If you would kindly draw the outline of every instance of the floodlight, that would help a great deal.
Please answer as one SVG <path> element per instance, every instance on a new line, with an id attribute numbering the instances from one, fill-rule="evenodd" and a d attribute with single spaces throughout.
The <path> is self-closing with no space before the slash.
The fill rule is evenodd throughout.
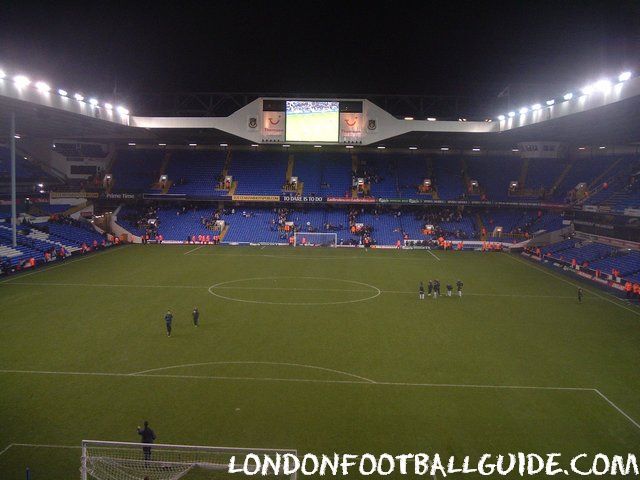
<path id="1" fill-rule="evenodd" d="M 4 71 L 0 69 L 0 79 L 4 79 L 6 76 L 5 72 Z"/>
<path id="2" fill-rule="evenodd" d="M 18 88 L 22 88 L 28 86 L 31 82 L 28 77 L 27 77 L 23 75 L 18 75 L 13 78 L 15 84 Z"/>
<path id="3" fill-rule="evenodd" d="M 96 105 L 97 107 L 99 103 L 97 99 L 93 98 L 92 97 L 89 101 L 90 104 L 95 107 Z"/>
<path id="4" fill-rule="evenodd" d="M 117 108 L 117 112 L 122 115 L 129 115 L 129 110 L 126 108 L 122 106 L 118 106 Z"/>
<path id="5" fill-rule="evenodd" d="M 436 121 L 436 118 L 434 117 L 427 117 L 427 121 Z"/>
<path id="6" fill-rule="evenodd" d="M 411 146 L 410 145 L 409 150 L 416 150 L 419 148 L 415 146 Z"/>
<path id="7" fill-rule="evenodd" d="M 508 114 L 509 119 L 510 118 L 513 118 L 515 116 L 515 112 L 514 111 L 510 111 Z"/>
<path id="8" fill-rule="evenodd" d="M 352 149 L 355 147 L 352 145 L 346 145 L 345 149 L 346 148 L 348 149 Z"/>
<path id="9" fill-rule="evenodd" d="M 105 103 L 104 105 L 105 109 L 109 110 L 110 112 L 113 109 L 113 105 L 110 103 Z"/>
<path id="10" fill-rule="evenodd" d="M 385 149 L 386 147 L 381 145 L 376 148 L 378 149 Z"/>
<path id="11" fill-rule="evenodd" d="M 632 75 L 632 72 L 628 71 L 621 73 L 618 77 L 618 81 L 621 82 L 623 82 L 630 79 Z M 2 78 L 1 73 L 0 74 L 0 78 Z"/>
<path id="12" fill-rule="evenodd" d="M 67 91 L 63 89 L 59 89 L 58 92 L 58 93 L 60 96 L 64 96 L 64 97 L 68 96 L 68 92 Z"/>
<path id="13" fill-rule="evenodd" d="M 473 150 L 471 151 L 476 152 L 480 152 L 480 148 L 479 147 L 475 147 L 471 149 Z"/>
<path id="14" fill-rule="evenodd" d="M 74 94 L 74 96 L 76 100 L 81 102 L 84 101 L 84 96 L 82 94 L 78 93 Z"/>
<path id="15" fill-rule="evenodd" d="M 594 92 L 595 88 L 593 84 L 591 84 L 582 88 L 582 93 L 586 95 L 590 95 Z"/>
<path id="16" fill-rule="evenodd" d="M 536 110 L 540 110 L 542 108 L 541 104 L 537 103 L 531 106 L 531 110 L 536 111 Z"/>
<path id="17" fill-rule="evenodd" d="M 497 117 L 499 121 L 504 121 L 506 117 L 504 116 L 506 115 L 500 115 Z"/>
<path id="18" fill-rule="evenodd" d="M 40 81 L 35 84 L 36 87 L 40 92 L 47 93 L 51 90 L 51 87 L 47 84 L 44 82 Z"/>
<path id="19" fill-rule="evenodd" d="M 569 92 L 570 93 L 566 93 L 563 97 L 564 100 L 568 100 L 567 101 L 572 99 L 573 97 L 573 93 Z"/>
<path id="20" fill-rule="evenodd" d="M 555 100 L 553 99 L 549 99 L 551 100 L 547 100 L 546 103 L 547 106 L 551 106 L 555 104 Z"/>
<path id="21" fill-rule="evenodd" d="M 191 147 L 196 147 L 197 145 L 197 143 L 189 143 L 188 145 Z"/>
<path id="22" fill-rule="evenodd" d="M 220 147 L 228 147 L 228 144 L 226 143 L 220 143 Z"/>
<path id="23" fill-rule="evenodd" d="M 441 147 L 440 150 L 443 151 L 448 151 L 449 149 L 449 147 Z"/>
<path id="24" fill-rule="evenodd" d="M 527 107 L 523 107 L 519 109 L 519 113 L 522 115 L 528 113 L 529 111 L 529 109 Z"/>
<path id="25" fill-rule="evenodd" d="M 132 142 L 129 142 L 128 145 L 131 146 L 136 146 L 136 143 Z"/>
<path id="26" fill-rule="evenodd" d="M 414 120 L 414 117 L 408 116 L 403 118 L 405 119 L 403 120 L 410 121 Z"/>
<path id="27" fill-rule="evenodd" d="M 592 86 L 598 91 L 604 93 L 606 93 L 610 91 L 612 87 L 612 83 L 610 80 L 606 79 L 602 79 L 598 81 Z"/>

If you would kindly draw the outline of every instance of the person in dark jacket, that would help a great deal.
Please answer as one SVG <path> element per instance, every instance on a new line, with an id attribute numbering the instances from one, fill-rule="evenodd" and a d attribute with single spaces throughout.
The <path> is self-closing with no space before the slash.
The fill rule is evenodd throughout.
<path id="1" fill-rule="evenodd" d="M 149 426 L 148 421 L 144 421 L 144 428 L 137 427 L 137 432 L 141 437 L 141 443 L 151 444 L 155 441 L 156 437 L 155 433 Z M 143 447 L 144 458 L 148 462 L 151 458 L 151 447 Z"/>

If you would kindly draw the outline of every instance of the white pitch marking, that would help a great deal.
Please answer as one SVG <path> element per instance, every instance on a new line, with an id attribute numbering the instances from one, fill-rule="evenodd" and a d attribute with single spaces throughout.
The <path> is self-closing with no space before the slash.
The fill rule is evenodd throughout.
<path id="1" fill-rule="evenodd" d="M 48 444 L 42 444 L 20 443 L 12 443 L 0 452 L 0 456 L 7 452 L 10 448 L 15 447 L 23 447 L 44 448 L 48 448 L 69 449 L 81 449 L 81 446 L 62 445 Z"/>
<path id="2" fill-rule="evenodd" d="M 16 282 L 7 283 L 5 286 L 42 286 L 75 287 L 117 288 L 159 288 L 182 289 L 206 289 L 211 288 L 207 285 L 155 285 L 133 284 L 98 284 L 76 283 L 33 282 Z M 363 289 L 327 289 L 271 287 L 253 287 L 231 286 L 217 286 L 216 289 L 225 290 L 280 290 L 299 291 L 348 292 L 361 292 L 363 293 L 371 291 Z M 483 293 L 466 293 L 465 291 L 464 296 L 495 297 L 530 298 L 571 299 L 576 298 L 573 296 L 534 295 L 532 294 L 505 294 Z M 415 295 L 417 291 L 380 290 L 381 294 L 408 294 Z M 601 300 L 607 300 L 605 297 Z"/>
<path id="3" fill-rule="evenodd" d="M 609 404 L 615 409 L 632 423 L 636 428 L 640 429 L 640 424 L 633 419 L 606 396 L 599 390 L 598 389 L 594 389 L 595 392 Z"/>
<path id="4" fill-rule="evenodd" d="M 16 374 L 87 376 L 123 377 L 130 378 L 191 379 L 245 381 L 306 383 L 333 384 L 351 384 L 388 386 L 439 388 L 463 388 L 509 390 L 571 391 L 590 392 L 595 393 L 605 400 L 608 404 L 621 414 L 637 428 L 640 429 L 640 425 L 597 389 L 582 387 L 561 387 L 539 386 L 509 385 L 453 384 L 396 382 L 365 381 L 345 380 L 328 380 L 314 379 L 254 377 L 210 376 L 186 375 L 150 374 L 112 373 L 102 372 L 45 371 L 0 369 L 0 373 Z"/>
<path id="5" fill-rule="evenodd" d="M 298 382 L 340 384 L 366 384 L 388 386 L 443 388 L 504 389 L 542 390 L 561 391 L 596 391 L 592 388 L 580 387 L 527 386 L 523 385 L 497 385 L 438 383 L 391 382 L 377 381 L 369 379 L 365 381 L 286 378 L 254 377 L 218 376 L 194 375 L 161 374 L 102 372 L 53 371 L 34 370 L 0 369 L 0 373 L 15 374 L 84 376 L 94 376 L 140 378 L 160 378 L 193 379 L 230 380 L 265 381 Z"/>
<path id="6" fill-rule="evenodd" d="M 511 255 L 507 256 L 518 262 L 528 266 L 537 270 L 545 274 L 553 277 L 577 288 L 581 288 L 585 291 L 591 294 L 628 311 L 636 315 L 640 315 L 640 311 L 634 310 L 595 292 L 587 288 L 582 285 L 572 282 L 552 272 L 532 264 L 531 263 Z"/>
<path id="7" fill-rule="evenodd" d="M 219 298 L 236 302 L 257 304 L 278 305 L 312 306 L 319 305 L 338 305 L 343 304 L 356 303 L 374 299 L 381 294 L 381 290 L 374 286 L 363 282 L 359 282 L 354 280 L 336 279 L 320 277 L 292 277 L 284 276 L 282 277 L 260 277 L 231 280 L 217 283 L 208 288 L 209 293 Z M 342 282 L 365 286 L 371 288 L 372 295 L 368 297 L 358 299 L 329 302 L 331 301 L 321 302 L 273 302 L 258 300 L 241 299 L 232 297 L 228 297 L 215 292 L 214 290 L 226 285 L 242 282 L 272 280 L 279 280 L 281 279 L 308 280 L 323 280 L 335 282 Z"/>
<path id="8" fill-rule="evenodd" d="M 428 251 L 436 260 L 440 261 L 441 259 L 437 256 L 429 249 L 427 249 L 427 253 Z"/>
<path id="9" fill-rule="evenodd" d="M 122 246 L 117 248 L 111 247 L 108 250 L 85 256 L 81 258 L 69 260 L 59 261 L 60 263 L 52 266 L 46 266 L 38 268 L 37 270 L 29 273 L 19 274 L 4 280 L 0 281 L 0 284 L 7 283 L 13 283 L 12 280 L 22 278 L 40 273 L 42 273 L 61 267 L 81 261 L 94 258 L 106 254 L 116 251 L 122 250 L 124 247 Z"/>
<path id="10" fill-rule="evenodd" d="M 376 383 L 376 382 L 368 378 L 342 371 L 328 368 L 311 365 L 303 364 L 279 362 L 253 361 L 221 361 L 217 362 L 208 362 L 189 364 L 176 365 L 151 369 L 129 374 L 133 376 L 142 374 L 179 368 L 184 368 L 196 366 L 213 365 L 264 365 L 287 366 L 293 366 L 331 372 L 355 378 L 366 381 L 370 383 Z"/>
<path id="11" fill-rule="evenodd" d="M 35 282 L 12 282 L 7 285 L 34 286 L 49 286 L 72 287 L 87 287 L 110 288 L 171 288 L 194 289 L 207 289 L 209 286 L 179 285 L 153 285 L 131 284 L 98 284 L 76 283 L 64 283 L 42 282 L 37 283 Z"/>
<path id="12" fill-rule="evenodd" d="M 183 255 L 187 255 L 198 250 L 204 246 L 205 245 L 201 245 L 199 246 L 194 248 L 184 253 Z"/>
<path id="13" fill-rule="evenodd" d="M 273 290 L 296 291 L 309 291 L 332 292 L 354 292 L 369 293 L 372 291 L 370 289 L 366 290 L 362 289 L 342 289 L 302 288 L 271 287 L 253 287 L 231 286 L 226 286 L 224 287 L 216 287 L 216 289 L 239 290 Z"/>
<path id="14" fill-rule="evenodd" d="M 296 254 L 231 254 L 211 253 L 194 253 L 189 256 L 212 256 L 235 257 L 254 258 L 252 257 L 265 258 L 270 258 L 292 260 L 364 260 L 390 260 L 397 261 L 402 260 L 414 262 L 425 257 L 413 256 L 409 257 L 391 256 L 361 255 L 363 256 L 342 256 L 338 255 L 334 256 L 318 256 L 314 255 L 306 256 Z"/>

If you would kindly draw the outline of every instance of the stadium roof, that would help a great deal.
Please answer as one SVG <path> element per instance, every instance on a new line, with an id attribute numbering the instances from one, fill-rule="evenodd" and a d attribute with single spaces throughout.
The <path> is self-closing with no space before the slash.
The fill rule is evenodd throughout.
<path id="1" fill-rule="evenodd" d="M 506 148 L 520 141 L 560 141 L 575 144 L 634 144 L 640 142 L 640 78 L 634 78 L 623 84 L 617 84 L 610 94 L 588 96 L 584 95 L 569 102 L 559 103 L 551 109 L 544 108 L 538 112 L 529 112 L 503 121 L 483 122 L 428 122 L 424 121 L 404 122 L 397 120 L 402 126 L 397 135 L 380 135 L 380 140 L 369 144 L 374 145 L 383 144 L 388 147 L 408 147 L 431 148 L 446 145 L 456 149 L 477 146 L 488 148 Z M 125 115 L 70 98 L 18 88 L 7 78 L 4 82 L 0 81 L 0 141 L 7 142 L 9 133 L 9 112 L 16 112 L 16 130 L 21 136 L 57 140 L 72 140 L 151 144 L 162 142 L 173 145 L 196 143 L 200 145 L 237 144 L 253 144 L 241 131 L 220 127 L 228 117 L 140 117 Z M 240 116 L 245 112 L 239 112 L 261 100 L 257 99 L 235 112 Z M 392 116 L 378 109 L 395 122 Z"/>

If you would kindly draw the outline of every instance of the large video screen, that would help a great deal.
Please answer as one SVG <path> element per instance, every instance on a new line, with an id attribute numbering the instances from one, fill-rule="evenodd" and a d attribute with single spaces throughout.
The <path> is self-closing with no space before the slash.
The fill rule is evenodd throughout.
<path id="1" fill-rule="evenodd" d="M 295 142 L 337 142 L 339 135 L 339 102 L 331 101 L 296 101 L 286 101 L 286 141 Z"/>

